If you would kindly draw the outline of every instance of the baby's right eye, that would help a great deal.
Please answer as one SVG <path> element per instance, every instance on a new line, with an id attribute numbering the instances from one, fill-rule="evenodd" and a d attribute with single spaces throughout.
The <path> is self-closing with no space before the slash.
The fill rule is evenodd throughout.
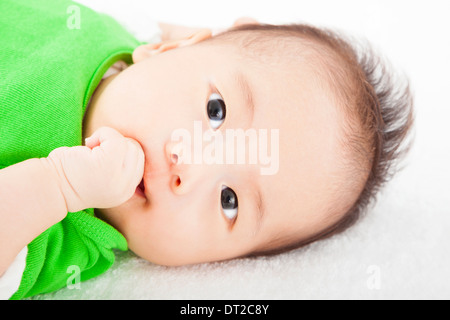
<path id="1" fill-rule="evenodd" d="M 212 93 L 209 98 L 207 105 L 207 113 L 208 117 L 210 120 L 210 125 L 214 130 L 220 127 L 224 121 L 226 116 L 226 106 L 224 102 L 222 97 L 217 93 Z"/>

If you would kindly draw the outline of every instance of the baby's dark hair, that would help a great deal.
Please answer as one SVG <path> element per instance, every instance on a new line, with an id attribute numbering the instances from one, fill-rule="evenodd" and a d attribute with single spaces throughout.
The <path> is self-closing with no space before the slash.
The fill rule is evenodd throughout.
<path id="1" fill-rule="evenodd" d="M 387 61 L 374 51 L 368 43 L 353 39 L 337 32 L 304 24 L 274 25 L 263 24 L 250 24 L 237 27 L 213 37 L 221 39 L 237 40 L 243 50 L 256 48 L 264 54 L 270 54 L 274 44 L 272 40 L 286 48 L 300 42 L 310 48 L 315 57 L 319 57 L 319 72 L 326 78 L 327 88 L 331 90 L 336 99 L 337 104 L 343 109 L 349 120 L 344 126 L 344 137 L 341 144 L 344 153 L 348 158 L 345 167 L 352 177 L 362 176 L 360 172 L 364 172 L 364 179 L 358 188 L 351 180 L 345 187 L 346 191 L 360 191 L 359 195 L 349 209 L 333 224 L 311 237 L 279 246 L 269 246 L 253 252 L 247 256 L 269 255 L 288 251 L 342 232 L 351 226 L 367 211 L 370 204 L 374 203 L 380 190 L 393 176 L 400 169 L 398 165 L 411 148 L 413 139 L 409 139 L 414 120 L 413 97 L 406 77 L 399 78 L 391 70 Z"/>

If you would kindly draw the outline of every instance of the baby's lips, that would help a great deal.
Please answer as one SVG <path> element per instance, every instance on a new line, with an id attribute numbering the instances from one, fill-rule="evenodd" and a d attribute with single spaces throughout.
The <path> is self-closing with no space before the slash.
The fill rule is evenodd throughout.
<path id="1" fill-rule="evenodd" d="M 136 193 L 137 193 L 146 198 L 145 189 L 144 180 L 142 179 L 138 186 L 136 188 Z"/>
<path id="2" fill-rule="evenodd" d="M 145 187 L 144 180 L 143 178 L 138 186 L 145 194 Z"/>

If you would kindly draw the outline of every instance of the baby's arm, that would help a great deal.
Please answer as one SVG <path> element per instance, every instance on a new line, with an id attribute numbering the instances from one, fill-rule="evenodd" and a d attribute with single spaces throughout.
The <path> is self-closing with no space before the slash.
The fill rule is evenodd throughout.
<path id="1" fill-rule="evenodd" d="M 65 201 L 59 186 L 58 179 L 52 166 L 46 158 L 39 159 L 35 158 L 27 160 L 0 170 L 0 241 L 2 245 L 0 251 L 0 275 L 4 273 L 20 251 L 37 236 L 49 227 L 63 219 L 67 213 Z"/>
<path id="2" fill-rule="evenodd" d="M 62 220 L 68 212 L 74 212 L 89 208 L 107 208 L 117 206 L 129 199 L 133 194 L 143 175 L 144 165 L 144 154 L 140 145 L 136 141 L 124 137 L 118 132 L 111 128 L 103 127 L 96 131 L 86 142 L 86 146 L 68 147 L 63 147 L 53 150 L 47 158 L 30 159 L 0 170 L 0 242 L 2 246 L 0 250 L 0 275 L 4 273 L 20 251 L 41 233 L 54 224 Z"/>

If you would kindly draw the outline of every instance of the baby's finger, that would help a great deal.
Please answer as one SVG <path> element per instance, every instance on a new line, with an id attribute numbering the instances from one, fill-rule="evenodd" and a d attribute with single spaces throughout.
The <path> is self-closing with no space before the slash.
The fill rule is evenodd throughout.
<path id="1" fill-rule="evenodd" d="M 129 151 L 124 161 L 124 165 L 130 169 L 134 173 L 136 181 L 136 186 L 142 178 L 143 172 L 144 171 L 145 155 L 143 150 L 141 146 L 137 141 L 130 138 L 126 138 L 129 145 Z"/>
<path id="2" fill-rule="evenodd" d="M 99 145 L 106 140 L 116 138 L 123 138 L 123 136 L 116 130 L 110 127 L 101 127 L 95 131 L 91 136 L 85 139 L 85 145 L 91 149 Z"/>

